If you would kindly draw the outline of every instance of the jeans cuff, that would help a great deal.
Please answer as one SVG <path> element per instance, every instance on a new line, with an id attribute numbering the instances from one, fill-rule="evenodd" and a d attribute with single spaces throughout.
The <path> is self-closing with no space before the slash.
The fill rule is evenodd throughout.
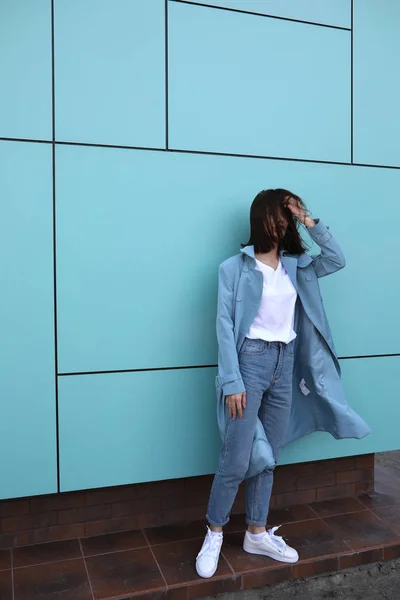
<path id="1" fill-rule="evenodd" d="M 247 518 L 246 519 L 246 524 L 248 525 L 260 527 L 266 527 L 266 521 L 258 521 Z"/>
<path id="2" fill-rule="evenodd" d="M 212 525 L 216 527 L 223 527 L 229 522 L 229 518 L 222 523 L 218 523 L 210 518 L 208 514 L 206 516 L 207 521 Z"/>

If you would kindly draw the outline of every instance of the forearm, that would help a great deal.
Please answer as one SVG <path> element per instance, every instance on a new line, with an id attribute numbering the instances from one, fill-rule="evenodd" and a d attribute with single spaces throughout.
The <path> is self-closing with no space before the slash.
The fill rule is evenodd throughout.
<path id="1" fill-rule="evenodd" d="M 225 332 L 222 340 L 219 335 L 218 346 L 218 373 L 219 383 L 222 387 L 225 396 L 232 394 L 240 393 L 245 391 L 245 389 L 239 367 L 238 357 L 234 338 L 233 331 L 231 336 L 227 336 Z"/>
<path id="2" fill-rule="evenodd" d="M 218 297 L 217 320 L 216 324 L 218 345 L 218 375 L 219 383 L 223 389 L 224 395 L 236 394 L 244 391 L 243 383 L 239 368 L 238 356 L 234 331 L 234 295 L 232 274 L 225 271 L 224 268 L 220 268 L 219 276 Z"/>
<path id="3" fill-rule="evenodd" d="M 321 254 L 313 257 L 313 265 L 318 277 L 322 277 L 335 272 L 343 268 L 346 263 L 344 255 L 342 250 L 338 243 L 332 235 L 328 227 L 325 226 L 319 219 L 315 220 L 311 218 L 307 218 L 309 221 L 307 227 L 309 234 L 312 239 L 321 249 Z"/>

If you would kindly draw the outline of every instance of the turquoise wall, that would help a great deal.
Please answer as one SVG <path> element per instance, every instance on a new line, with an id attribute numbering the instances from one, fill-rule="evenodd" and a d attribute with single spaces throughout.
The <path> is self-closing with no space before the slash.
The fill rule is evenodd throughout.
<path id="1" fill-rule="evenodd" d="M 396 223 L 400 216 L 397 193 L 400 183 L 400 121 L 397 109 L 400 8 L 395 0 L 216 0 L 212 3 L 148 0 L 0 0 L 0 201 L 2 210 L 0 324 L 0 498 L 12 497 L 206 474 L 215 470 L 219 444 L 215 421 L 214 379 L 216 371 L 215 311 L 218 263 L 237 251 L 248 235 L 248 210 L 254 195 L 264 187 L 286 187 L 303 196 L 313 213 L 329 224 L 344 247 L 348 268 L 320 284 L 340 359 L 349 403 L 372 425 L 373 433 L 362 441 L 335 441 L 327 434 L 314 434 L 284 448 L 281 464 L 399 448 L 400 407 L 396 374 L 400 370 Z"/>

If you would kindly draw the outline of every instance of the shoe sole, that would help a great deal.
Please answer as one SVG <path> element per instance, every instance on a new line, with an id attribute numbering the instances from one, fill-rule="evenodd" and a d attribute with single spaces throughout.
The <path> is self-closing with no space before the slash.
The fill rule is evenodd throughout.
<path id="1" fill-rule="evenodd" d="M 278 561 L 281 562 L 293 564 L 298 562 L 299 558 L 293 559 L 282 557 L 266 551 L 262 551 L 251 548 L 250 548 L 244 544 L 243 547 L 244 551 L 251 554 L 258 555 L 263 555 Z"/>
<path id="2" fill-rule="evenodd" d="M 211 574 L 207 574 L 207 575 L 200 572 L 199 571 L 196 564 L 196 571 L 199 576 L 200 577 L 206 579 L 212 578 L 215 574 L 217 570 L 218 566 Z"/>

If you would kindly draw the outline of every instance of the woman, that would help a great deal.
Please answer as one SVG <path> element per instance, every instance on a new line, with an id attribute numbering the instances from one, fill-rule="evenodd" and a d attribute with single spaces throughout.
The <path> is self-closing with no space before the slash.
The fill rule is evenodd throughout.
<path id="1" fill-rule="evenodd" d="M 348 437 L 361 438 L 369 433 L 369 427 L 347 404 L 340 381 L 340 369 L 319 291 L 318 278 L 335 272 L 346 266 L 343 254 L 326 226 L 309 215 L 303 202 L 298 196 L 284 189 L 261 191 L 253 201 L 250 212 L 250 239 L 239 254 L 221 264 L 219 274 L 217 332 L 219 350 L 217 379 L 218 421 L 222 442 L 218 469 L 213 482 L 207 512 L 208 532 L 196 561 L 197 574 L 202 577 L 212 577 L 216 571 L 223 538 L 223 526 L 227 523 L 240 483 L 246 478 L 246 530 L 243 547 L 246 552 L 268 556 L 282 562 L 293 563 L 298 560 L 298 553 L 275 534 L 277 528 L 267 531 L 266 526 L 273 481 L 273 471 L 283 445 L 314 431 L 328 431 L 337 439 Z M 299 232 L 300 225 L 305 225 L 312 239 L 321 247 L 321 253 L 313 258 L 307 254 Z"/>

